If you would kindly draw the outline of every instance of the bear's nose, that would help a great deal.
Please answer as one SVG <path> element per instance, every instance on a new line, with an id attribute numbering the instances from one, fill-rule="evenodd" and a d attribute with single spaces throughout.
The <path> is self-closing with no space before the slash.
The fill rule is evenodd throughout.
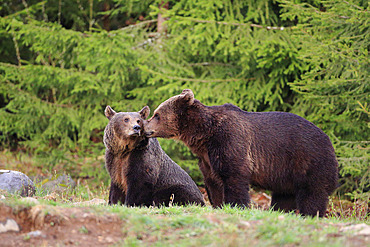
<path id="1" fill-rule="evenodd" d="M 133 128 L 135 131 L 140 131 L 141 127 L 138 125 L 134 125 Z"/>

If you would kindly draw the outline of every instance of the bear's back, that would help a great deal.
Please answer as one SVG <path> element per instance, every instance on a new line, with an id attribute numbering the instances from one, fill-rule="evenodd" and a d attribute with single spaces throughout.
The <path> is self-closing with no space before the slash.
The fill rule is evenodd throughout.
<path id="1" fill-rule="evenodd" d="M 228 116 L 229 122 L 225 123 L 225 131 L 235 133 L 235 126 L 239 129 L 238 133 L 231 136 L 229 144 L 231 148 L 237 147 L 239 151 L 233 153 L 238 153 L 238 157 L 245 157 L 251 162 L 249 166 L 252 172 L 252 183 L 266 189 L 273 189 L 276 191 L 285 191 L 294 190 L 293 184 L 286 181 L 292 181 L 298 178 L 302 178 L 302 182 L 307 178 L 305 174 L 319 174 L 323 177 L 322 173 L 327 173 L 328 175 L 325 179 L 336 181 L 337 169 L 338 164 L 335 155 L 334 149 L 328 136 L 319 128 L 307 120 L 295 114 L 282 112 L 264 112 L 256 113 L 239 110 L 234 107 L 226 106 L 224 111 Z M 235 156 L 230 156 L 230 158 L 235 158 Z"/>
<path id="2" fill-rule="evenodd" d="M 155 167 L 156 165 L 160 171 L 158 175 L 158 181 L 157 185 L 158 187 L 178 185 L 179 184 L 192 186 L 196 186 L 194 182 L 186 172 L 177 164 L 164 152 L 156 138 L 150 138 L 150 144 L 148 148 L 147 152 L 151 154 L 148 158 L 154 154 L 156 157 L 155 161 L 154 159 L 150 160 L 155 163 Z"/>
<path id="3" fill-rule="evenodd" d="M 145 148 L 134 150 L 130 156 L 129 163 L 129 173 L 142 174 L 140 177 L 144 179 L 148 175 L 152 177 L 153 191 L 153 201 L 157 204 L 167 203 L 171 196 L 174 195 L 174 203 L 182 205 L 188 203 L 195 203 L 200 205 L 204 205 L 203 196 L 190 176 L 177 164 L 164 152 L 156 138 L 149 138 L 148 144 Z"/>
<path id="4" fill-rule="evenodd" d="M 243 137 L 247 136 L 253 140 L 253 142 L 262 142 L 260 143 L 277 142 L 273 144 L 290 144 L 304 142 L 304 143 L 308 142 L 318 144 L 328 144 L 332 147 L 329 137 L 319 128 L 309 121 L 293 113 L 281 112 L 247 112 L 232 104 L 225 104 L 224 105 L 210 107 L 219 114 L 218 118 L 225 118 L 222 125 L 219 129 L 221 131 L 226 131 L 232 133 L 236 132 Z"/>
<path id="5" fill-rule="evenodd" d="M 316 159 L 317 156 L 330 156 L 329 159 L 332 159 L 334 165 L 336 163 L 334 151 L 333 147 L 329 138 L 322 130 L 307 120 L 299 116 L 292 113 L 280 112 L 246 112 L 237 107 L 230 104 L 224 105 L 212 108 L 217 118 L 222 119 L 214 131 L 214 140 L 229 140 L 228 144 L 231 149 L 236 148 L 241 153 L 253 156 L 264 156 L 267 158 L 254 157 L 259 160 L 284 159 L 288 162 L 295 156 L 300 156 L 308 160 Z"/>
<path id="6" fill-rule="evenodd" d="M 295 114 L 283 112 L 266 112 L 264 113 L 245 113 L 245 118 L 249 128 L 255 133 L 257 133 L 258 140 L 254 141 L 261 142 L 272 142 L 273 145 L 285 145 L 293 150 L 297 150 L 301 148 L 301 151 L 310 152 L 321 152 L 324 147 L 325 152 L 334 152 L 330 139 L 322 130 L 307 120 Z"/>

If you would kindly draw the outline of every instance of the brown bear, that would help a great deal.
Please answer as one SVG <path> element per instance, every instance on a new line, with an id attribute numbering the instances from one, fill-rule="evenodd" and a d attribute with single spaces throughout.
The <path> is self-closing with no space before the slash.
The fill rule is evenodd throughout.
<path id="1" fill-rule="evenodd" d="M 327 135 L 320 129 L 310 122 L 301 117 L 291 113 L 279 112 L 246 112 L 231 104 L 226 104 L 219 106 L 207 106 L 195 99 L 192 90 L 186 89 L 180 95 L 174 96 L 159 105 L 145 125 L 146 135 L 152 137 L 172 138 L 183 141 L 199 159 L 199 167 L 203 174 L 207 192 L 214 208 L 226 203 L 243 207 L 250 203 L 249 186 L 252 185 L 272 191 L 271 207 L 287 211 L 299 208 L 301 215 L 321 216 L 325 214 L 329 197 L 337 186 L 338 172 L 338 165 L 333 147 Z"/>
<path id="2" fill-rule="evenodd" d="M 119 202 L 128 206 L 139 206 L 164 205 L 168 206 L 171 203 L 179 205 L 190 204 L 204 205 L 203 196 L 190 176 L 173 161 L 170 158 L 162 149 L 156 138 L 149 138 L 144 135 L 143 122 L 149 114 L 150 110 L 147 106 L 138 112 L 121 112 L 117 113 L 108 105 L 105 110 L 105 115 L 110 120 L 104 131 L 104 143 L 106 147 L 106 168 L 111 177 L 111 184 L 109 196 L 109 205 L 120 203 Z"/>

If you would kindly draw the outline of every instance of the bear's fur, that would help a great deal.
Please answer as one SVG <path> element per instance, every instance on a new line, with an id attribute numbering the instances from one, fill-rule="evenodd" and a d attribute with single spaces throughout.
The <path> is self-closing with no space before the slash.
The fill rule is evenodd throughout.
<path id="1" fill-rule="evenodd" d="M 182 205 L 190 203 L 204 205 L 203 196 L 190 176 L 166 155 L 156 138 L 148 138 L 144 135 L 143 126 L 143 122 L 149 114 L 149 107 L 145 107 L 139 112 L 121 112 L 117 113 L 109 106 L 107 106 L 105 112 L 106 117 L 110 120 L 104 131 L 104 143 L 106 147 L 106 167 L 111 177 L 111 186 L 109 196 L 109 204 L 116 204 L 119 202 L 128 206 L 134 206 L 169 205 L 171 201 L 173 204 Z"/>
<path id="2" fill-rule="evenodd" d="M 206 187 L 211 203 L 215 207 L 220 207 L 224 202 L 233 205 L 246 206 L 250 203 L 249 186 L 253 185 L 273 192 L 271 205 L 275 208 L 287 211 L 299 208 L 301 215 L 324 215 L 327 207 L 328 199 L 337 186 L 338 166 L 333 147 L 327 135 L 320 129 L 310 122 L 294 114 L 281 112 L 266 112 L 260 113 L 246 112 L 231 104 L 226 104 L 219 106 L 206 106 L 194 98 L 193 92 L 187 88 L 179 95 L 171 97 L 160 105 L 145 125 L 146 135 L 153 137 L 171 138 L 183 141 L 199 159 L 199 167 L 203 174 Z"/>

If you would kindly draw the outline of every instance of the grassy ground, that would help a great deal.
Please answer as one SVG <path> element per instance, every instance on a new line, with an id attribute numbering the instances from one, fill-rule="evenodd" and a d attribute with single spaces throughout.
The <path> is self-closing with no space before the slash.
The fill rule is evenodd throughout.
<path id="1" fill-rule="evenodd" d="M 226 206 L 222 209 L 214 209 L 209 206 L 203 207 L 196 206 L 180 207 L 144 208 L 130 208 L 122 206 L 109 206 L 105 203 L 98 205 L 87 205 L 83 203 L 97 198 L 106 202 L 108 197 L 108 181 L 100 181 L 93 178 L 77 178 L 77 187 L 72 191 L 67 190 L 59 193 L 49 193 L 41 189 L 40 183 L 36 187 L 35 202 L 30 202 L 17 196 L 8 194 L 0 191 L 5 198 L 0 200 L 0 222 L 4 222 L 8 219 L 14 219 L 21 228 L 19 232 L 13 232 L 1 233 L 1 246 L 162 246 L 298 246 L 370 246 L 370 235 L 361 234 L 361 229 L 351 229 L 363 223 L 369 227 L 370 222 L 368 202 L 351 202 L 332 199 L 329 205 L 327 217 L 322 219 L 298 216 L 294 213 L 289 214 L 261 209 L 267 207 L 268 201 L 262 194 L 254 193 L 254 200 L 258 203 L 250 209 L 243 210 Z M 14 159 L 8 156 L 0 156 L 0 162 L 1 168 L 19 170 L 29 174 L 40 172 L 32 167 L 41 167 L 35 165 L 33 160 L 23 159 Z M 28 233 L 39 229 L 41 235 L 34 237 Z M 92 165 L 97 169 L 101 165 L 101 161 L 97 161 Z"/>
<path id="2" fill-rule="evenodd" d="M 213 209 L 209 207 L 190 206 L 184 207 L 138 208 L 131 208 L 120 206 L 94 205 L 88 206 L 80 206 L 69 203 L 56 202 L 52 200 L 39 199 L 39 204 L 28 203 L 18 198 L 10 197 L 0 204 L 0 212 L 9 211 L 7 217 L 14 218 L 20 224 L 24 231 L 13 235 L 3 235 L 2 238 L 6 246 L 35 245 L 46 243 L 46 246 L 53 245 L 78 245 L 87 246 L 108 244 L 118 246 L 250 246 L 370 246 L 370 235 L 358 235 L 355 230 L 345 230 L 351 226 L 362 223 L 370 224 L 368 220 L 360 221 L 356 218 L 350 218 L 343 220 L 338 220 L 334 218 L 304 218 L 298 215 L 255 209 L 242 210 L 235 208 L 226 207 L 222 209 Z M 38 229 L 46 236 L 38 239 L 27 237 L 27 232 Z M 104 228 L 105 233 L 95 227 L 106 224 Z M 40 215 L 44 217 L 40 224 Z M 0 219 L 5 217 L 0 213 Z M 39 213 L 35 217 L 35 211 Z M 67 236 L 62 234 L 68 232 Z M 110 219 L 107 224 L 106 219 Z"/>

